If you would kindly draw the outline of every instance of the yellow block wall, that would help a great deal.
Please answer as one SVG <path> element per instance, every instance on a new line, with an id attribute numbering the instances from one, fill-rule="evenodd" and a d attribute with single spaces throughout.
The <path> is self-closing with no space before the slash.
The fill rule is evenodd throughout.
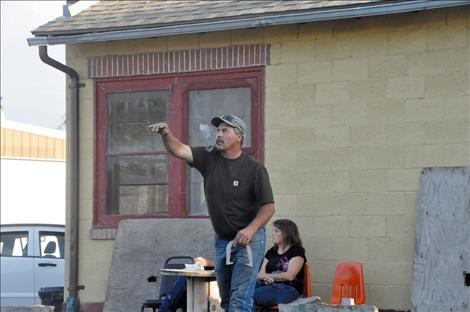
<path id="1" fill-rule="evenodd" d="M 404 309 L 410 307 L 416 209 L 421 168 L 436 166 L 462 166 L 470 164 L 469 139 L 470 134 L 469 97 L 469 9 L 454 8 L 415 13 L 234 31 L 93 44 L 71 45 L 67 46 L 67 64 L 77 70 L 85 87 L 80 90 L 80 232 L 79 283 L 87 287 L 79 292 L 81 302 L 104 302 L 113 247 L 113 240 L 90 240 L 93 211 L 94 98 L 93 81 L 87 78 L 87 56 L 136 53 L 210 47 L 263 42 L 271 45 L 271 65 L 266 67 L 265 108 L 265 162 L 270 174 L 275 194 L 277 210 L 275 218 L 291 218 L 299 225 L 311 268 L 314 293 L 328 301 L 335 267 L 341 261 L 356 260 L 364 263 L 367 288 L 367 303 L 383 308 Z M 68 199 L 68 223 L 70 206 Z"/>

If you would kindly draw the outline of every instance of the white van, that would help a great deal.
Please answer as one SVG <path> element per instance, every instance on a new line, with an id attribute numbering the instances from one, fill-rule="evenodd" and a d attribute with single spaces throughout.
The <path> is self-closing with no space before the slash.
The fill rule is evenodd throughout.
<path id="1" fill-rule="evenodd" d="M 29 305 L 42 304 L 38 294 L 39 289 L 45 287 L 64 287 L 64 250 L 65 246 L 64 233 L 64 226 L 58 225 L 20 224 L 3 225 L 2 223 L 1 228 L 0 251 L 0 292 L 1 305 Z"/>

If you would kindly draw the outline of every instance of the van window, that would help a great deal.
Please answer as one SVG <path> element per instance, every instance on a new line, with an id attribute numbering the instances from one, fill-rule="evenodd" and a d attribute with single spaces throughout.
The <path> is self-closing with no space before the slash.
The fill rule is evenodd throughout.
<path id="1" fill-rule="evenodd" d="M 41 231 L 39 235 L 40 243 L 40 257 L 53 258 L 59 258 L 64 259 L 64 233 L 58 232 L 47 232 Z"/>
<path id="2" fill-rule="evenodd" d="M 28 232 L 2 232 L 0 240 L 0 255 L 3 256 L 24 257 L 28 256 L 27 248 L 28 238 Z"/>

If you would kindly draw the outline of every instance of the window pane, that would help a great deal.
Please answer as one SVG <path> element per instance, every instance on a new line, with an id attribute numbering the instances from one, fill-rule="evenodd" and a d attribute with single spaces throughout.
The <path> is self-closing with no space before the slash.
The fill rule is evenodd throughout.
<path id="1" fill-rule="evenodd" d="M 40 256 L 50 258 L 59 258 L 64 259 L 64 243 L 65 245 L 64 237 L 64 233 L 56 232 L 40 232 Z"/>
<path id="2" fill-rule="evenodd" d="M 233 114 L 238 116 L 243 119 L 247 126 L 247 131 L 244 141 L 244 147 L 251 147 L 251 89 L 247 87 L 242 88 L 213 89 L 209 90 L 197 90 L 189 92 L 189 108 L 188 141 L 191 146 L 201 146 L 212 145 L 215 143 L 216 129 L 210 123 L 212 117 L 227 114 Z M 191 215 L 207 215 L 207 208 L 204 195 L 202 176 L 194 168 L 188 168 L 189 205 L 188 212 Z"/>
<path id="3" fill-rule="evenodd" d="M 107 206 L 106 213 L 109 215 L 135 215 L 161 213 L 168 213 L 168 155 L 158 155 L 156 156 L 111 156 L 107 158 Z"/>
<path id="4" fill-rule="evenodd" d="M 28 236 L 28 232 L 8 232 L 6 233 L 2 233 L 0 237 L 0 255 L 5 256 L 24 257 L 28 256 L 27 250 Z"/>
<path id="5" fill-rule="evenodd" d="M 160 151 L 164 150 L 161 140 L 149 131 L 148 125 L 155 122 L 167 120 L 167 114 L 169 99 L 169 92 L 165 90 L 161 91 L 132 92 L 124 93 L 111 93 L 107 95 L 108 120 L 108 138 L 107 142 L 108 152 L 112 153 L 121 152 L 137 152 Z"/>

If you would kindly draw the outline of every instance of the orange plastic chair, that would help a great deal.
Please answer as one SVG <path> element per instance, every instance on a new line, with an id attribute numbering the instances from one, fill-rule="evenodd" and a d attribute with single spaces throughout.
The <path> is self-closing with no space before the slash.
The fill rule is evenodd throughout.
<path id="1" fill-rule="evenodd" d="M 303 267 L 304 269 L 304 278 L 303 283 L 304 289 L 302 294 L 301 297 L 311 297 L 313 293 L 311 285 L 311 279 L 309 267 L 307 263 L 305 262 Z M 257 311 L 260 312 L 275 311 L 279 311 L 278 305 L 273 305 L 275 306 L 263 307 L 257 307 Z"/>
<path id="2" fill-rule="evenodd" d="M 332 296 L 329 304 L 341 304 L 343 298 L 353 298 L 355 304 L 365 304 L 366 300 L 365 283 L 364 285 L 363 268 L 362 263 L 358 262 L 345 262 L 338 264 L 335 274 L 332 291 Z"/>

